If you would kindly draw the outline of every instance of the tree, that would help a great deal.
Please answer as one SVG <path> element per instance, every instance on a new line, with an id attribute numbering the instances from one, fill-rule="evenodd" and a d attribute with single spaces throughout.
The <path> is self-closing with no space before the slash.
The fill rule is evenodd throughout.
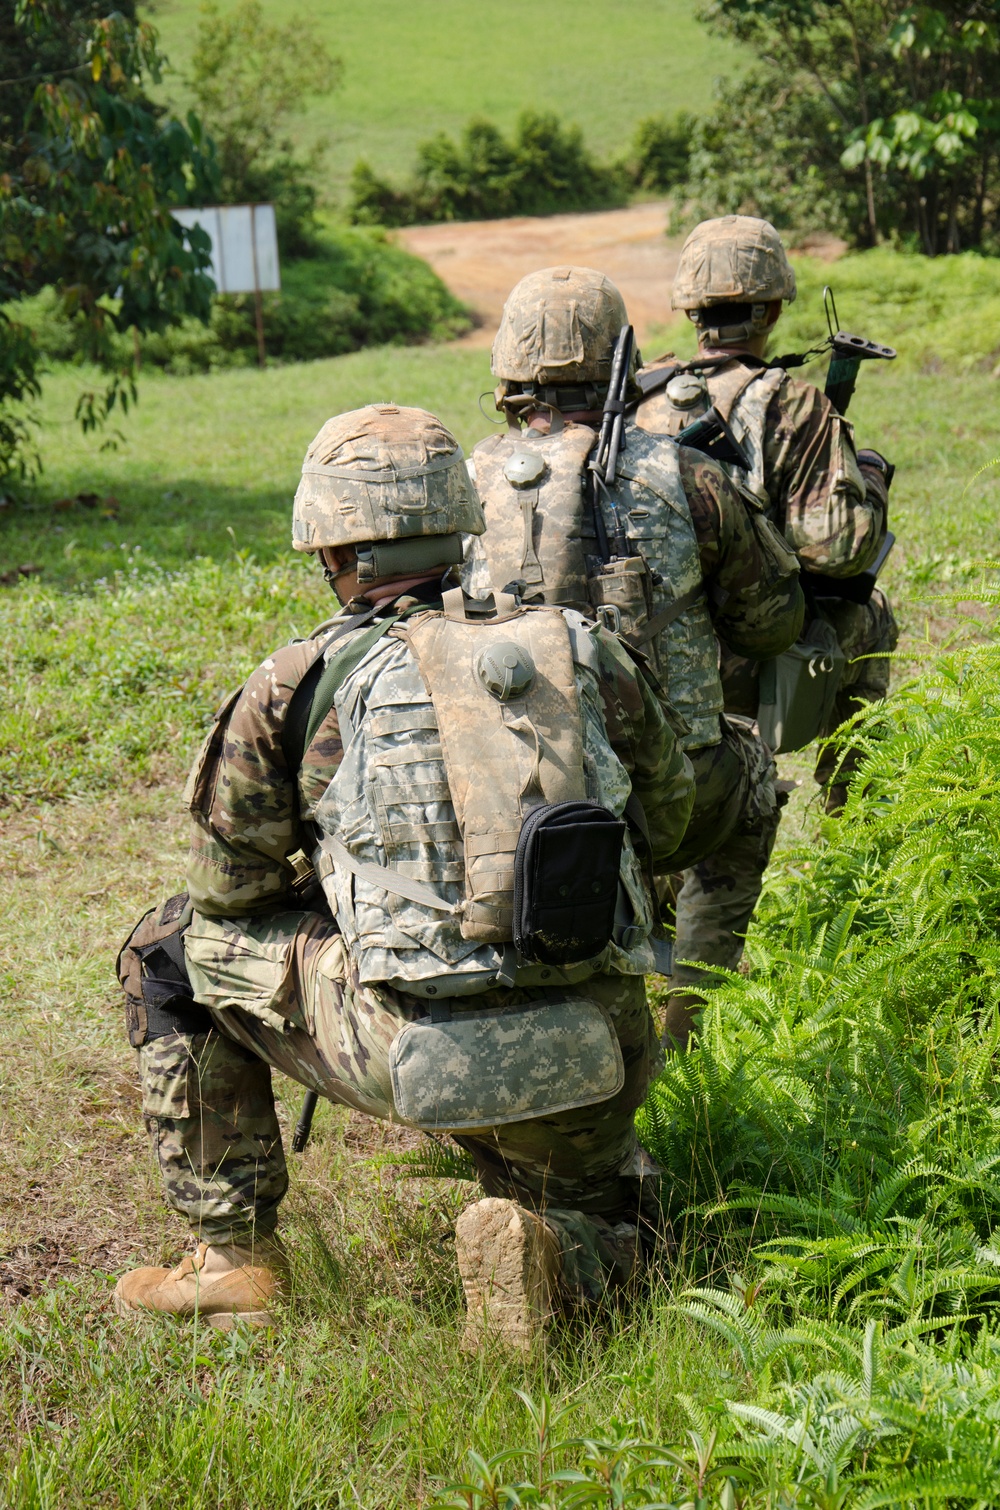
<path id="1" fill-rule="evenodd" d="M 702 14 L 710 25 L 750 45 L 760 61 L 747 82 L 747 92 L 761 102 L 771 93 L 773 126 L 755 144 L 759 196 L 734 205 L 727 138 L 739 128 L 740 90 L 731 86 L 707 129 L 718 134 L 718 180 L 725 208 L 760 209 L 768 199 L 767 177 L 772 163 L 787 178 L 789 164 L 779 160 L 779 142 L 804 138 L 804 156 L 796 166 L 803 179 L 821 173 L 827 191 L 838 198 L 855 240 L 872 245 L 886 234 L 908 234 L 926 254 L 995 245 L 1000 234 L 1000 31 L 995 0 L 946 0 L 933 6 L 905 0 L 709 0 Z M 702 200 L 711 183 L 696 140 L 694 159 Z"/>
<path id="2" fill-rule="evenodd" d="M 134 360 L 115 337 L 125 332 L 161 330 L 189 314 L 207 318 L 212 294 L 208 240 L 200 231 L 186 231 L 170 215 L 170 205 L 208 195 L 214 185 L 213 160 L 193 115 L 185 126 L 153 105 L 142 90 L 146 77 L 158 81 L 163 62 L 153 28 L 136 20 L 134 0 L 108 15 L 98 0 L 18 0 L 12 15 L 5 12 L 0 38 L 0 302 L 8 305 L 52 285 L 88 356 L 110 376 L 106 389 L 82 394 L 76 412 L 86 430 L 101 425 L 118 405 L 125 409 L 136 394 Z M 4 358 L 0 365 L 0 476 L 11 482 L 28 474 L 36 462 L 30 450 L 22 402 L 39 393 L 39 359 L 31 332 L 4 314 Z"/>
<path id="3" fill-rule="evenodd" d="M 285 134 L 289 120 L 301 111 L 306 97 L 326 95 L 339 86 L 342 68 L 304 18 L 293 16 L 279 26 L 267 23 L 259 0 L 242 0 L 225 16 L 213 0 L 208 0 L 202 7 L 195 43 L 190 82 L 200 117 L 215 143 L 220 171 L 219 192 L 223 203 L 274 201 L 282 253 L 291 256 L 309 254 L 313 237 L 317 197 L 316 180 L 326 146 L 321 139 L 304 158 L 296 156 L 294 144 Z"/>

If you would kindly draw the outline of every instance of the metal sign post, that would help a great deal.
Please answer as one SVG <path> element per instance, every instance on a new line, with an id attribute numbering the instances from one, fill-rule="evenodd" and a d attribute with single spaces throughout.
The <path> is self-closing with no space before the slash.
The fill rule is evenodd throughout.
<path id="1" fill-rule="evenodd" d="M 211 243 L 211 275 L 219 293 L 253 292 L 259 366 L 264 367 L 266 358 L 263 319 L 262 292 L 281 290 L 274 204 L 269 203 L 243 205 L 213 206 L 172 210 L 173 217 L 186 227 L 197 226 L 207 234 Z"/>

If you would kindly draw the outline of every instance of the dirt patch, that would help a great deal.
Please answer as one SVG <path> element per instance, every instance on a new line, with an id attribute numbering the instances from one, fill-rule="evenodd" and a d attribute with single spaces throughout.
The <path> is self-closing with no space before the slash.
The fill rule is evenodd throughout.
<path id="1" fill-rule="evenodd" d="M 649 359 L 670 341 L 663 328 L 682 318 L 670 310 L 670 297 L 683 238 L 666 236 L 669 204 L 661 200 L 610 211 L 410 227 L 396 233 L 403 246 L 429 263 L 453 293 L 474 311 L 478 326 L 458 344 L 480 347 L 491 346 L 506 296 L 517 281 L 532 270 L 568 263 L 596 268 L 610 276 L 621 290 L 639 341 Z M 795 250 L 831 262 L 843 255 L 848 244 L 828 232 L 812 232 Z"/>
<path id="2" fill-rule="evenodd" d="M 402 245 L 428 262 L 453 292 L 473 309 L 480 324 L 462 343 L 485 348 L 491 345 L 507 293 L 520 278 L 539 268 L 566 263 L 594 267 L 609 275 L 621 290 L 640 343 L 650 341 L 653 327 L 671 322 L 670 295 L 682 238 L 666 237 L 667 202 L 651 202 L 611 211 L 410 227 L 397 233 Z"/>

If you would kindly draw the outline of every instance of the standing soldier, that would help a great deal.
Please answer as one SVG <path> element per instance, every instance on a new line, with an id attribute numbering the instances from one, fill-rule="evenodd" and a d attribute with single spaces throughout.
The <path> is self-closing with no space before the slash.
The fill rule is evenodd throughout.
<path id="1" fill-rule="evenodd" d="M 652 434 L 675 435 L 712 406 L 727 423 L 750 461 L 750 470 L 729 469 L 790 543 L 804 568 L 835 580 L 853 576 L 873 565 L 885 536 L 889 468 L 876 450 L 855 451 L 852 427 L 817 388 L 764 361 L 764 350 L 784 305 L 796 297 L 795 277 L 776 230 L 763 219 L 732 215 L 700 223 L 683 244 L 671 304 L 686 312 L 698 330 L 699 356 L 684 364 L 667 357 L 642 374 L 643 401 L 635 414 L 638 425 Z M 883 698 L 888 688 L 890 655 L 898 640 L 897 624 L 885 594 L 877 587 L 866 604 L 823 596 L 821 614 L 832 626 L 847 660 L 831 715 L 821 733 L 828 735 L 863 705 Z M 759 664 L 748 662 L 737 647 L 727 642 L 722 667 L 727 711 L 757 717 Z M 857 757 L 829 742 L 822 744 L 815 779 L 825 788 L 828 810 L 838 811 L 846 797 L 845 781 Z"/>
<path id="2" fill-rule="evenodd" d="M 802 626 L 803 602 L 794 555 L 762 514 L 749 512 L 721 468 L 701 455 L 627 426 L 615 480 L 595 490 L 592 465 L 616 348 L 628 317 L 619 291 L 604 275 L 591 269 L 563 266 L 528 275 L 508 295 L 492 354 L 497 406 L 508 420 L 507 431 L 480 442 L 472 457 L 487 527 L 466 560 L 465 584 L 475 595 L 516 583 L 528 602 L 557 603 L 602 617 L 647 654 L 683 727 L 681 742 L 694 767 L 697 799 L 680 858 L 685 865 L 715 850 L 715 887 L 684 888 L 676 906 L 675 958 L 736 968 L 775 835 L 779 815 L 772 758 L 747 719 L 724 717 L 716 636 L 748 657 L 771 657 L 790 647 Z M 704 972 L 676 964 L 665 1028 L 668 1038 L 685 1043 L 699 999 L 686 990 Z M 630 370 L 625 397 L 637 394 Z"/>
<path id="3" fill-rule="evenodd" d="M 648 676 L 612 635 L 576 614 L 504 599 L 476 612 L 452 578 L 463 536 L 484 527 L 458 442 L 423 410 L 373 406 L 329 420 L 308 450 L 294 508 L 294 547 L 319 554 L 343 609 L 316 637 L 275 652 L 224 707 L 197 760 L 187 790 L 193 833 L 185 894 L 142 920 L 120 957 L 131 1043 L 138 1049 L 144 1109 L 170 1205 L 188 1219 L 199 1246 L 173 1270 L 146 1268 L 123 1275 L 114 1294 L 119 1312 L 199 1313 L 215 1326 L 269 1321 L 286 1265 L 274 1227 L 288 1181 L 271 1087 L 272 1066 L 338 1103 L 410 1126 L 453 1133 L 474 1158 L 487 1196 L 459 1217 L 456 1253 L 468 1303 L 467 1346 L 493 1331 L 512 1346 L 525 1347 L 561 1302 L 597 1297 L 635 1265 L 641 1210 L 655 1210 L 655 1171 L 635 1140 L 634 1115 L 660 1062 L 642 979 L 651 966 L 652 906 L 642 867 L 667 862 L 689 822 L 692 775 Z"/>

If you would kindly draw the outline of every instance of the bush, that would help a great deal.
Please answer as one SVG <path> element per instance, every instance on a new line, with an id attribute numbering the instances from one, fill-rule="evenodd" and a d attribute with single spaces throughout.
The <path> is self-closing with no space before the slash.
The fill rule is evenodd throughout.
<path id="1" fill-rule="evenodd" d="M 467 312 L 425 262 L 391 243 L 376 229 L 343 229 L 323 235 L 312 258 L 284 264 L 282 292 L 263 296 L 265 343 L 269 359 L 284 361 L 312 360 L 357 350 L 364 346 L 449 339 L 469 328 Z M 142 360 L 176 374 L 255 364 L 258 356 L 253 295 L 216 296 L 208 327 L 191 319 L 174 329 L 147 337 L 142 344 Z M 62 317 L 54 296 L 47 291 L 20 308 L 42 352 L 51 361 L 85 361 L 73 327 Z"/>
<path id="2" fill-rule="evenodd" d="M 366 162 L 357 163 L 352 178 L 349 217 L 354 223 L 396 226 L 428 222 L 482 219 L 606 208 L 626 202 L 626 180 L 623 170 L 598 164 L 586 149 L 579 127 L 564 124 L 554 115 L 525 111 L 519 117 L 513 137 L 508 140 L 494 123 L 484 119 L 470 120 L 457 144 L 443 132 L 419 145 L 413 178 L 399 189 L 377 176 Z"/>
<path id="3" fill-rule="evenodd" d="M 733 213 L 760 216 L 791 235 L 821 228 L 857 242 L 861 237 L 865 216 L 864 185 L 858 173 L 846 174 L 839 162 L 841 148 L 833 108 L 823 96 L 777 88 L 772 74 L 761 71 L 720 87 L 710 113 L 692 125 L 686 180 L 680 197 L 685 205 L 670 228 L 676 232 L 706 218 Z"/>
<path id="4" fill-rule="evenodd" d="M 659 192 L 669 191 L 686 180 L 696 119 L 688 112 L 680 111 L 670 118 L 660 115 L 648 116 L 638 122 L 629 148 L 623 163 L 623 168 L 631 184 L 638 189 Z"/>
<path id="5" fill-rule="evenodd" d="M 547 1400 L 534 1405 L 524 1438 L 485 1460 L 470 1453 L 464 1478 L 433 1502 L 443 1508 L 531 1503 L 637 1505 L 872 1510 L 877 1506 L 994 1505 L 1000 1461 L 1000 1330 L 1000 939 L 1000 650 L 991 645 L 943 659 L 928 675 L 858 718 L 855 738 L 866 754 L 842 818 L 824 821 L 824 843 L 783 857 L 750 935 L 748 976 L 720 973 L 696 1048 L 671 1058 L 640 1115 L 642 1139 L 661 1166 L 675 1239 L 690 1222 L 706 1282 L 688 1285 L 672 1308 L 702 1329 L 715 1386 L 699 1378 L 697 1399 L 679 1395 L 690 1429 L 658 1437 L 656 1423 L 620 1418 L 582 1440 Z M 724 1344 L 713 1360 L 708 1336 Z"/>

